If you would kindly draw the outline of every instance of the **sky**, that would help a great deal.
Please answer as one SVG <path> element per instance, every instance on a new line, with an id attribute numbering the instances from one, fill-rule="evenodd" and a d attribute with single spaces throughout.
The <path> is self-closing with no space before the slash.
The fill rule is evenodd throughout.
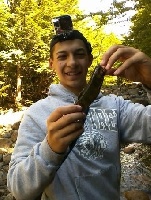
<path id="1" fill-rule="evenodd" d="M 131 11 L 130 10 L 124 18 L 120 18 L 120 20 L 117 20 L 113 23 L 106 26 L 105 29 L 106 33 L 114 32 L 117 36 L 121 37 L 123 35 L 127 35 L 129 31 L 131 24 L 131 23 L 127 21 L 127 17 L 128 18 L 134 15 L 134 12 Z M 99 7 L 99 10 L 105 11 L 108 10 L 111 4 L 114 0 L 79 0 L 79 8 L 82 10 L 86 13 L 93 12 L 97 12 Z M 131 4 L 129 0 L 127 3 L 127 6 L 132 6 L 132 2 Z"/>
<path id="2" fill-rule="evenodd" d="M 98 7 L 103 7 L 103 10 L 107 9 L 107 7 L 108 9 L 113 0 L 79 0 L 79 5 L 81 9 L 82 7 L 82 9 L 87 11 L 88 12 L 94 12 L 98 10 Z"/>

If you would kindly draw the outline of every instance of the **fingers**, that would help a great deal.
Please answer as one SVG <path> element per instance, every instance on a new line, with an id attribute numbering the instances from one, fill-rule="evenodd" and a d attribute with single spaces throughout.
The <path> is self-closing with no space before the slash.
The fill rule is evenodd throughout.
<path id="1" fill-rule="evenodd" d="M 83 129 L 83 124 L 81 123 L 76 122 L 71 124 L 70 125 L 65 127 L 62 129 L 56 131 L 55 132 L 53 128 L 53 132 L 51 131 L 50 130 L 51 136 L 51 140 L 49 141 L 51 146 L 53 150 L 56 149 L 60 149 L 56 151 L 58 152 L 59 150 L 60 152 L 62 151 L 62 147 L 64 147 L 66 149 L 72 142 L 73 141 L 83 133 L 84 127 Z M 61 151 L 60 150 L 61 148 Z"/>
<path id="2" fill-rule="evenodd" d="M 109 50 L 105 52 L 102 58 L 102 60 L 100 64 L 103 66 L 108 66 L 106 65 L 110 63 L 107 62 L 109 62 L 109 58 L 111 61 L 110 57 L 111 59 L 111 56 L 118 50 L 116 49 L 123 48 L 125 47 L 122 45 L 114 45 L 108 49 Z"/>
<path id="3" fill-rule="evenodd" d="M 134 70 L 134 66 L 135 68 L 137 64 L 137 70 L 138 68 L 138 67 L 145 63 L 146 59 L 146 55 L 140 51 L 136 49 L 132 48 L 126 48 L 128 49 L 124 48 L 126 49 L 122 52 L 123 54 L 124 62 L 115 70 L 114 75 L 119 75 L 123 74 L 124 71 L 132 67 L 133 67 L 133 71 Z"/>
<path id="4" fill-rule="evenodd" d="M 61 131 L 56 133 L 58 134 L 51 134 L 51 138 L 49 134 L 47 134 L 47 140 L 49 145 L 54 152 L 59 153 L 64 153 L 70 144 L 78 138 L 83 132 L 83 127 L 81 126 L 79 126 L 78 130 L 76 126 L 76 130 L 73 126 L 72 130 L 71 128 L 69 134 L 66 133 L 70 130 L 66 129 L 68 130 L 59 130 Z M 62 133 L 64 132 L 66 136 L 62 137 Z M 61 134 L 61 138 L 60 136 Z"/>
<path id="5" fill-rule="evenodd" d="M 66 115 L 71 113 L 80 112 L 82 111 L 82 107 L 78 105 L 70 105 L 72 106 L 67 106 L 59 107 L 53 112 L 51 114 L 48 119 L 50 123 L 51 122 L 54 122 L 61 118 L 62 117 Z"/>
<path id="6" fill-rule="evenodd" d="M 85 117 L 85 113 L 82 112 L 82 107 L 77 105 L 69 105 L 71 106 L 66 106 L 60 107 L 53 111 L 50 115 L 47 120 L 47 132 L 48 130 L 47 139 L 48 143 L 51 148 L 54 152 L 59 153 L 65 152 L 67 148 L 71 143 L 74 140 L 81 134 L 83 133 L 83 122 L 86 116 Z"/>
<path id="7" fill-rule="evenodd" d="M 82 122 L 82 124 L 85 117 L 85 114 L 82 112 L 75 112 L 77 113 L 72 113 L 65 115 L 64 115 L 56 121 L 54 122 L 53 122 L 50 120 L 49 120 L 52 116 L 47 120 L 47 123 L 50 123 L 51 121 L 51 126 L 53 126 L 53 130 L 55 131 L 56 130 L 61 130 L 65 127 L 73 123 L 77 124 L 77 122 Z"/>
<path id="8" fill-rule="evenodd" d="M 137 63 L 136 62 L 135 57 L 137 56 L 134 56 L 130 58 L 126 60 L 124 60 L 126 61 L 122 63 L 124 64 L 122 64 L 115 70 L 113 74 L 116 76 L 120 75 L 120 74 L 124 73 L 125 70 L 129 68 L 133 65 Z"/>
<path id="9" fill-rule="evenodd" d="M 116 61 L 119 61 L 124 62 L 129 59 L 131 59 L 132 56 L 138 52 L 138 50 L 132 47 L 128 47 L 121 45 L 115 45 L 113 46 L 103 55 L 103 59 L 101 63 L 105 68 L 107 70 L 111 69 Z M 121 70 L 125 69 L 125 68 L 123 65 L 122 68 L 121 68 L 117 71 L 116 71 L 115 75 L 116 75 L 121 72 Z M 132 62 L 130 61 L 132 60 L 128 61 L 128 62 Z"/>
<path id="10" fill-rule="evenodd" d="M 85 113 L 82 112 L 82 107 L 76 105 L 72 105 L 70 106 L 65 106 L 57 108 L 54 112 L 53 111 L 49 117 L 48 116 L 47 123 L 48 128 L 49 126 L 49 131 L 51 132 L 55 132 L 61 130 L 62 130 L 62 137 L 64 137 L 64 133 L 65 131 L 67 134 L 74 129 L 78 128 L 79 124 L 80 126 L 80 121 L 81 122 L 83 126 L 83 121 L 85 118 Z M 67 132 L 66 130 L 66 126 L 68 130 Z M 78 121 L 79 123 L 77 123 Z M 64 132 L 63 131 L 64 128 Z"/>
<path id="11" fill-rule="evenodd" d="M 102 62 L 100 63 L 106 70 L 106 75 L 119 76 L 123 77 L 132 81 L 142 82 L 144 84 L 149 86 L 150 88 L 151 83 L 150 79 L 151 69 L 151 58 L 150 58 L 145 54 L 139 50 L 132 47 L 125 46 L 121 45 L 114 45 L 103 55 Z M 121 61 L 120 65 L 119 66 L 117 61 Z M 116 66 L 115 64 L 116 62 Z"/>

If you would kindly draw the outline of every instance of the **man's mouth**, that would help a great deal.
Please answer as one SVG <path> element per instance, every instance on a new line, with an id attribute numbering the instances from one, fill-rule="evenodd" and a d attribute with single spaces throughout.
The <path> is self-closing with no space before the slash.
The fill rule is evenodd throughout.
<path id="1" fill-rule="evenodd" d="M 80 72 L 68 72 L 64 74 L 67 74 L 65 75 L 72 76 L 76 76 L 80 74 Z"/>

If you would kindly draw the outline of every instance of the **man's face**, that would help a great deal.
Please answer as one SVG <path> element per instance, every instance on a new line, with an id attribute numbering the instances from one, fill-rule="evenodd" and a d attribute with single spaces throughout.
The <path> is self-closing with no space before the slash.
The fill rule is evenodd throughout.
<path id="1" fill-rule="evenodd" d="M 92 63 L 92 55 L 88 55 L 85 45 L 83 41 L 79 39 L 74 39 L 76 40 L 68 40 L 61 42 L 56 43 L 53 50 L 53 57 L 50 61 L 50 67 L 55 71 L 59 78 L 61 84 L 68 89 L 73 92 L 77 95 L 79 94 L 86 84 L 86 76 L 88 69 Z"/>

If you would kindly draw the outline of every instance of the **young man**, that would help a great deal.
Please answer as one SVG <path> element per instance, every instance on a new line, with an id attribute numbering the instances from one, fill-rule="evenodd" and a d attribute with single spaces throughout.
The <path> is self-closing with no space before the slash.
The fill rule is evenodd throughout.
<path id="1" fill-rule="evenodd" d="M 87 71 L 92 62 L 91 46 L 80 32 L 76 31 L 71 31 L 64 38 L 56 37 L 52 40 L 50 49 L 51 53 L 50 62 L 50 66 L 56 73 L 60 80 L 60 84 L 51 84 L 48 97 L 39 101 L 31 106 L 25 114 L 20 126 L 17 140 L 10 164 L 10 168 L 8 174 L 8 188 L 17 200 L 35 200 L 42 192 L 42 199 L 61 200 L 116 200 L 120 199 L 120 147 L 119 143 L 122 141 L 151 143 L 151 106 L 144 107 L 142 104 L 134 104 L 114 95 L 104 96 L 100 93 L 90 106 L 87 114 L 85 114 L 80 106 L 73 104 L 77 99 L 79 94 L 86 84 L 86 77 Z M 146 87 L 151 95 L 151 81 L 150 77 L 151 73 L 151 59 L 137 49 L 120 45 L 115 45 L 108 50 L 104 55 L 101 63 L 107 70 L 107 74 L 114 75 L 120 75 L 135 81 L 141 81 Z M 124 63 L 115 71 L 113 65 L 118 59 Z M 71 144 L 76 141 L 74 145 L 70 148 Z"/>

